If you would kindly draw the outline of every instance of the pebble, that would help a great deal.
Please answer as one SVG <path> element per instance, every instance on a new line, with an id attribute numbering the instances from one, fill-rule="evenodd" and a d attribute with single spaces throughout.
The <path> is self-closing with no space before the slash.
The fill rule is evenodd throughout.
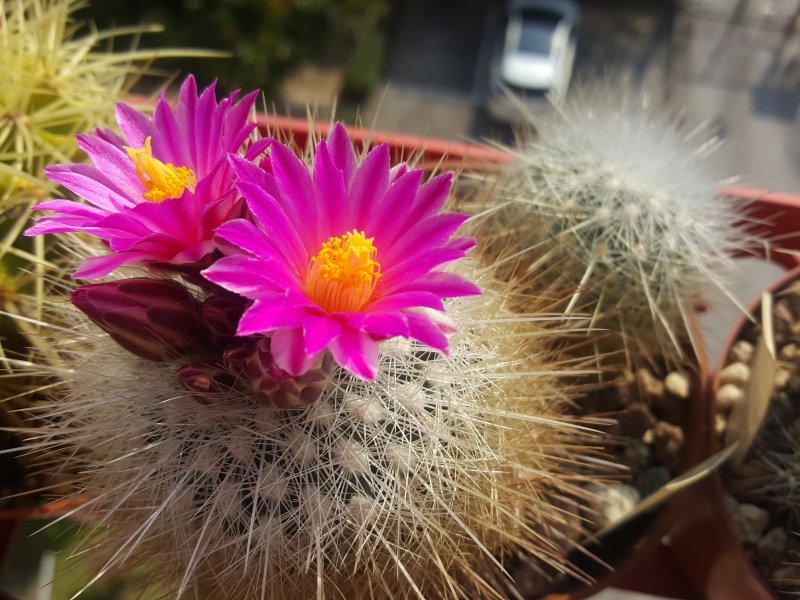
<path id="1" fill-rule="evenodd" d="M 608 485 L 590 484 L 586 487 L 592 494 L 591 506 L 593 510 L 592 519 L 598 527 L 602 528 L 621 519 L 630 512 L 640 500 L 640 495 L 637 489 L 627 484 L 614 484 Z"/>
<path id="2" fill-rule="evenodd" d="M 670 372 L 665 379 L 664 384 L 667 391 L 674 396 L 684 400 L 689 399 L 690 389 L 689 377 L 684 373 L 680 372 Z"/>
<path id="3" fill-rule="evenodd" d="M 774 571 L 771 579 L 778 581 L 797 580 L 800 576 L 800 565 L 795 564 L 791 564 L 782 567 Z"/>
<path id="4" fill-rule="evenodd" d="M 644 398 L 652 402 L 658 402 L 664 395 L 664 383 L 653 375 L 649 369 L 645 368 L 641 368 L 636 370 L 636 376 L 639 387 L 643 394 Z"/>
<path id="5" fill-rule="evenodd" d="M 769 513 L 765 510 L 753 504 L 746 503 L 742 503 L 737 506 L 736 510 L 731 513 L 734 527 L 742 540 L 747 543 L 756 544 L 760 538 L 769 521 Z"/>
<path id="6" fill-rule="evenodd" d="M 757 543 L 757 547 L 759 552 L 765 555 L 769 556 L 779 555 L 785 551 L 788 540 L 788 536 L 785 530 L 779 527 L 775 527 L 759 539 Z"/>
<path id="7" fill-rule="evenodd" d="M 798 357 L 798 346 L 794 343 L 789 343 L 780 348 L 779 353 L 779 358 L 786 361 L 791 361 Z"/>
<path id="8" fill-rule="evenodd" d="M 774 384 L 776 388 L 780 389 L 785 387 L 789 381 L 791 377 L 791 371 L 787 369 L 782 367 L 778 367 L 775 374 Z"/>
<path id="9" fill-rule="evenodd" d="M 726 417 L 721 414 L 716 414 L 714 421 L 714 430 L 717 436 L 721 436 L 726 432 L 727 428 L 728 421 Z"/>
<path id="10" fill-rule="evenodd" d="M 741 362 L 734 362 L 725 367 L 720 373 L 719 382 L 723 385 L 729 383 L 736 385 L 742 386 L 749 380 L 750 370 L 748 366 Z"/>
<path id="11" fill-rule="evenodd" d="M 740 387 L 732 383 L 728 383 L 721 386 L 717 392 L 715 397 L 716 403 L 716 410 L 720 412 L 727 412 L 734 406 L 743 400 L 744 392 Z"/>
<path id="12" fill-rule="evenodd" d="M 662 466 L 647 468 L 639 474 L 634 481 L 634 487 L 638 490 L 642 497 L 648 496 L 664 486 L 671 480 L 671 475 L 668 469 Z"/>
<path id="13" fill-rule="evenodd" d="M 618 419 L 619 430 L 620 434 L 626 437 L 638 439 L 649 429 L 655 424 L 656 419 L 646 405 L 640 402 L 636 402 L 631 404 L 623 411 L 619 414 Z"/>
<path id="14" fill-rule="evenodd" d="M 749 364 L 752 358 L 754 348 L 752 344 L 745 340 L 738 340 L 733 346 L 730 353 L 730 356 L 733 361 Z"/>
<path id="15" fill-rule="evenodd" d="M 652 459 L 652 453 L 649 446 L 643 442 L 638 440 L 631 440 L 626 444 L 623 457 L 624 464 L 630 468 L 633 473 L 639 473 L 649 465 Z M 642 490 L 636 484 L 637 489 Z"/>
<path id="16" fill-rule="evenodd" d="M 681 449 L 684 441 L 684 434 L 682 428 L 663 421 L 658 421 L 653 428 L 646 432 L 645 436 L 652 440 L 652 448 L 654 457 L 671 471 L 675 471 L 679 465 Z M 648 439 L 643 439 L 646 443 Z"/>

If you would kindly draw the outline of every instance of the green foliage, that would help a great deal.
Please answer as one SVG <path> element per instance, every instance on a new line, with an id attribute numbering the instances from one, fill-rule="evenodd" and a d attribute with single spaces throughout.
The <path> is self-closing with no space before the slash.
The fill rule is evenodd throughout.
<path id="1" fill-rule="evenodd" d="M 359 95 L 368 93 L 379 81 L 385 50 L 385 39 L 381 32 L 376 29 L 362 36 L 356 45 L 350 57 L 345 74 L 345 89 L 347 93 Z"/>
<path id="2" fill-rule="evenodd" d="M 261 88 L 266 90 L 268 99 L 274 98 L 278 82 L 294 66 L 304 61 L 318 61 L 345 63 L 354 48 L 358 48 L 363 38 L 374 37 L 380 22 L 388 12 L 390 0 L 184 0 L 180 2 L 164 2 L 160 0 L 143 0 L 133 3 L 122 0 L 108 0 L 90 7 L 84 15 L 105 26 L 121 21 L 128 22 L 140 19 L 164 24 L 165 32 L 144 42 L 153 46 L 176 45 L 204 46 L 232 52 L 232 60 L 209 63 L 197 61 L 172 65 L 193 72 L 204 84 L 218 78 L 223 90 Z"/>

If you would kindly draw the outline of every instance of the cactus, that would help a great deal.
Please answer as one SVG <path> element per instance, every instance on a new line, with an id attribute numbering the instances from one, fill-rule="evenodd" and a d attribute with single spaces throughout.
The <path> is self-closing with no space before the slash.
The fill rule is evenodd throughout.
<path id="1" fill-rule="evenodd" d="M 552 377 L 562 367 L 538 347 L 549 321 L 505 310 L 509 288 L 483 281 L 484 297 L 450 300 L 447 314 L 456 326 L 448 357 L 406 339 L 383 342 L 377 379 L 368 382 L 339 367 L 330 371 L 322 393 L 312 406 L 278 410 L 266 408 L 244 387 L 218 391 L 214 400 L 202 404 L 175 379 L 181 361 L 151 362 L 123 350 L 73 306 L 58 302 L 51 307 L 58 321 L 74 323 L 74 331 L 52 330 L 49 340 L 76 373 L 66 383 L 64 397 L 50 407 L 49 426 L 31 431 L 31 447 L 46 451 L 67 446 L 67 463 L 77 467 L 76 495 L 91 494 L 85 508 L 102 532 L 102 543 L 93 550 L 106 556 L 100 574 L 131 561 L 146 560 L 179 597 L 205 593 L 238 598 L 264 597 L 431 598 L 487 594 L 506 577 L 498 567 L 520 552 L 534 556 L 539 565 L 568 571 L 563 555 L 580 530 L 580 518 L 569 516 L 562 508 L 583 494 L 576 485 L 593 470 L 575 448 L 582 431 L 560 414 L 566 399 Z"/>
<path id="2" fill-rule="evenodd" d="M 717 287 L 727 293 L 727 280 L 734 271 L 732 255 L 752 247 L 758 241 L 741 224 L 742 218 L 736 207 L 720 198 L 715 167 L 709 156 L 714 140 L 699 143 L 697 132 L 688 130 L 677 116 L 664 109 L 654 109 L 647 94 L 616 94 L 598 87 L 581 90 L 558 114 L 532 128 L 512 152 L 515 159 L 498 182 L 496 191 L 504 207 L 494 223 L 509 230 L 510 255 L 522 258 L 517 275 L 533 264 L 571 280 L 574 292 L 567 313 L 582 305 L 591 312 L 612 313 L 616 324 L 610 326 L 636 345 L 679 357 L 692 330 L 687 325 L 688 311 L 706 290 Z"/>
<path id="3" fill-rule="evenodd" d="M 325 140 L 311 140 L 304 155 L 272 138 L 253 142 L 238 135 L 243 154 L 222 153 L 208 178 L 197 168 L 197 185 L 161 190 L 177 196 L 146 204 L 148 187 L 130 185 L 130 205 L 115 206 L 116 217 L 134 220 L 155 210 L 162 218 L 141 221 L 196 232 L 201 211 L 175 212 L 205 201 L 201 187 L 230 164 L 236 177 L 223 182 L 223 201 L 243 199 L 248 210 L 210 214 L 221 219 L 199 255 L 175 251 L 195 237 L 174 235 L 173 262 L 125 254 L 139 237 L 149 252 L 168 236 L 152 237 L 150 227 L 132 227 L 124 244 L 109 243 L 111 261 L 100 274 L 114 279 L 75 288 L 71 301 L 48 304 L 47 322 L 71 324 L 49 330 L 46 344 L 63 358 L 65 380 L 42 428 L 30 430 L 29 452 L 40 451 L 76 474 L 75 490 L 101 537 L 91 547 L 99 576 L 137 563 L 147 564 L 175 597 L 276 598 L 417 598 L 497 596 L 514 586 L 508 573 L 522 555 L 546 572 L 572 572 L 564 554 L 579 542 L 587 495 L 578 485 L 606 467 L 596 456 L 593 433 L 564 415 L 569 399 L 556 377 L 583 374 L 545 346 L 550 324 L 565 325 L 534 307 L 524 314 L 508 310 L 517 289 L 464 257 L 476 241 L 455 234 L 467 216 L 443 211 L 451 189 L 451 173 L 424 181 L 422 170 L 392 164 L 386 144 L 358 154 L 339 123 Z M 39 206 L 60 213 L 44 217 L 28 233 L 60 233 L 66 255 L 90 265 L 96 251 L 81 235 L 117 235 L 82 205 L 60 201 Z M 186 143 L 220 144 L 219 136 L 178 135 L 163 101 L 152 122 L 154 150 L 158 134 L 175 137 L 178 150 Z M 137 184 L 138 154 L 118 152 L 118 176 Z M 176 122 L 207 130 L 188 100 L 178 103 Z M 97 167 L 89 201 L 103 202 L 110 180 Z M 147 160 L 174 171 L 187 164 L 164 154 Z M 167 280 L 165 265 L 194 276 Z M 181 97 L 196 95 L 191 79 Z M 143 130 L 122 119 L 122 130 Z M 207 107 L 214 89 L 201 94 Z M 131 265 L 146 276 L 131 278 Z"/>

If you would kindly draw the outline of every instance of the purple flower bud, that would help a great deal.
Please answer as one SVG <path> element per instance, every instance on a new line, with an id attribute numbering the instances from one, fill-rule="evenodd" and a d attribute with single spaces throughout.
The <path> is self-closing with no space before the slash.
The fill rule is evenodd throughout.
<path id="1" fill-rule="evenodd" d="M 317 367 L 311 369 L 301 376 L 295 377 L 276 366 L 270 347 L 270 337 L 262 336 L 248 339 L 228 346 L 223 354 L 223 362 L 230 372 L 235 373 L 248 382 L 257 400 L 263 405 L 282 409 L 310 405 L 320 397 L 332 370 L 333 362 L 327 354 Z"/>
<path id="2" fill-rule="evenodd" d="M 236 331 L 239 321 L 249 301 L 243 297 L 226 294 L 211 297 L 204 301 L 201 308 L 202 317 L 211 342 L 217 348 L 222 350 L 237 340 Z"/>
<path id="3" fill-rule="evenodd" d="M 77 288 L 71 295 L 72 302 L 121 346 L 137 356 L 154 361 L 161 361 L 195 352 L 202 348 L 205 340 L 204 327 L 199 304 L 183 286 L 175 282 L 148 278 L 133 278 L 117 281 L 87 285 Z"/>
<path id="4" fill-rule="evenodd" d="M 184 388 L 189 391 L 194 399 L 202 404 L 210 404 L 223 400 L 225 393 L 229 392 L 236 384 L 236 378 L 220 363 L 201 361 L 194 361 L 179 368 L 176 373 L 177 378 Z"/>

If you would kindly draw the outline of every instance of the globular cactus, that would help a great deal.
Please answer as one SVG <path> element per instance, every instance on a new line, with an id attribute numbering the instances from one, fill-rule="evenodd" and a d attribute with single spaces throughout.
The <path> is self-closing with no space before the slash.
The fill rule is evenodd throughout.
<path id="1" fill-rule="evenodd" d="M 53 305 L 59 321 L 74 322 L 73 331 L 53 330 L 49 339 L 73 371 L 61 400 L 52 405 L 48 427 L 31 431 L 30 447 L 48 451 L 61 447 L 80 449 L 65 460 L 79 471 L 75 494 L 88 499 L 82 513 L 103 533 L 92 554 L 105 556 L 100 573 L 134 562 L 146 562 L 177 597 L 272 598 L 428 598 L 491 595 L 496 587 L 514 585 L 502 569 L 514 556 L 527 555 L 539 569 L 569 570 L 563 556 L 581 533 L 581 520 L 574 508 L 583 494 L 578 484 L 596 470 L 580 428 L 563 416 L 566 400 L 554 377 L 571 372 L 540 347 L 550 321 L 506 310 L 510 286 L 492 283 L 483 277 L 484 296 L 448 301 L 448 315 L 457 331 L 451 336 L 449 355 L 431 351 L 417 342 L 396 339 L 383 342 L 378 377 L 368 382 L 339 367 L 328 370 L 323 388 L 313 405 L 287 409 L 266 408 L 247 387 L 231 387 L 205 393 L 184 388 L 175 376 L 182 360 L 148 361 L 122 349 L 72 305 Z"/>
<path id="2" fill-rule="evenodd" d="M 466 257 L 477 241 L 456 234 L 468 216 L 446 211 L 453 174 L 430 177 L 406 164 L 392 166 L 388 145 L 356 149 L 339 123 L 324 140 L 311 140 L 305 154 L 270 137 L 251 144 L 247 134 L 218 136 L 201 115 L 239 131 L 243 109 L 227 100 L 219 111 L 194 109 L 195 86 L 190 78 L 182 89 L 174 118 L 164 99 L 150 122 L 121 110 L 121 129 L 138 135 L 140 146 L 176 154 L 145 156 L 104 132 L 128 195 L 111 207 L 106 197 L 118 187 L 101 168 L 106 156 L 96 153 L 95 186 L 78 188 L 100 209 L 58 200 L 38 206 L 57 214 L 43 217 L 28 233 L 63 233 L 65 253 L 92 266 L 96 249 L 86 246 L 84 233 L 108 241 L 104 268 L 91 274 L 112 279 L 75 288 L 71 303 L 54 303 L 46 321 L 72 324 L 49 331 L 48 348 L 62 356 L 67 378 L 43 428 L 30 431 L 29 449 L 60 458 L 76 475 L 76 495 L 87 499 L 82 513 L 97 524 L 102 536 L 89 554 L 100 563 L 98 575 L 143 562 L 175 597 L 270 598 L 427 598 L 496 596 L 514 585 L 507 572 L 525 556 L 541 571 L 571 571 L 565 556 L 581 535 L 586 494 L 579 485 L 602 469 L 591 432 L 565 415 L 569 396 L 557 378 L 581 373 L 546 346 L 550 325 L 565 326 L 530 303 L 526 314 L 508 309 L 518 288 Z M 159 187 L 165 198 L 150 202 L 159 177 L 140 180 L 140 159 L 153 171 L 176 173 L 198 154 L 218 156 L 206 172 L 191 164 L 198 181 Z M 228 139 L 238 140 L 242 152 L 202 152 Z M 64 175 L 83 168 L 67 165 L 49 170 L 68 187 L 76 182 Z M 226 172 L 220 197 L 205 193 Z M 209 108 L 215 91 L 210 87 L 197 102 Z M 181 280 L 165 278 L 176 271 L 192 275 Z M 228 109 L 232 118 L 214 117 Z"/>
<path id="3" fill-rule="evenodd" d="M 557 272 L 558 278 L 570 280 L 574 291 L 567 313 L 580 306 L 589 312 L 613 314 L 614 321 L 605 325 L 618 330 L 635 345 L 671 355 L 680 355 L 690 333 L 686 318 L 694 303 L 712 288 L 727 290 L 727 280 L 734 271 L 733 255 L 754 246 L 755 238 L 741 225 L 743 218 L 734 205 L 720 196 L 717 169 L 708 155 L 714 144 L 685 127 L 677 115 L 656 106 L 647 94 L 617 93 L 595 87 L 582 90 L 552 117 L 537 123 L 512 151 L 514 159 L 494 188 L 503 206 L 494 226 L 508 229 L 510 255 L 516 256 L 518 278 L 528 268 Z"/>

